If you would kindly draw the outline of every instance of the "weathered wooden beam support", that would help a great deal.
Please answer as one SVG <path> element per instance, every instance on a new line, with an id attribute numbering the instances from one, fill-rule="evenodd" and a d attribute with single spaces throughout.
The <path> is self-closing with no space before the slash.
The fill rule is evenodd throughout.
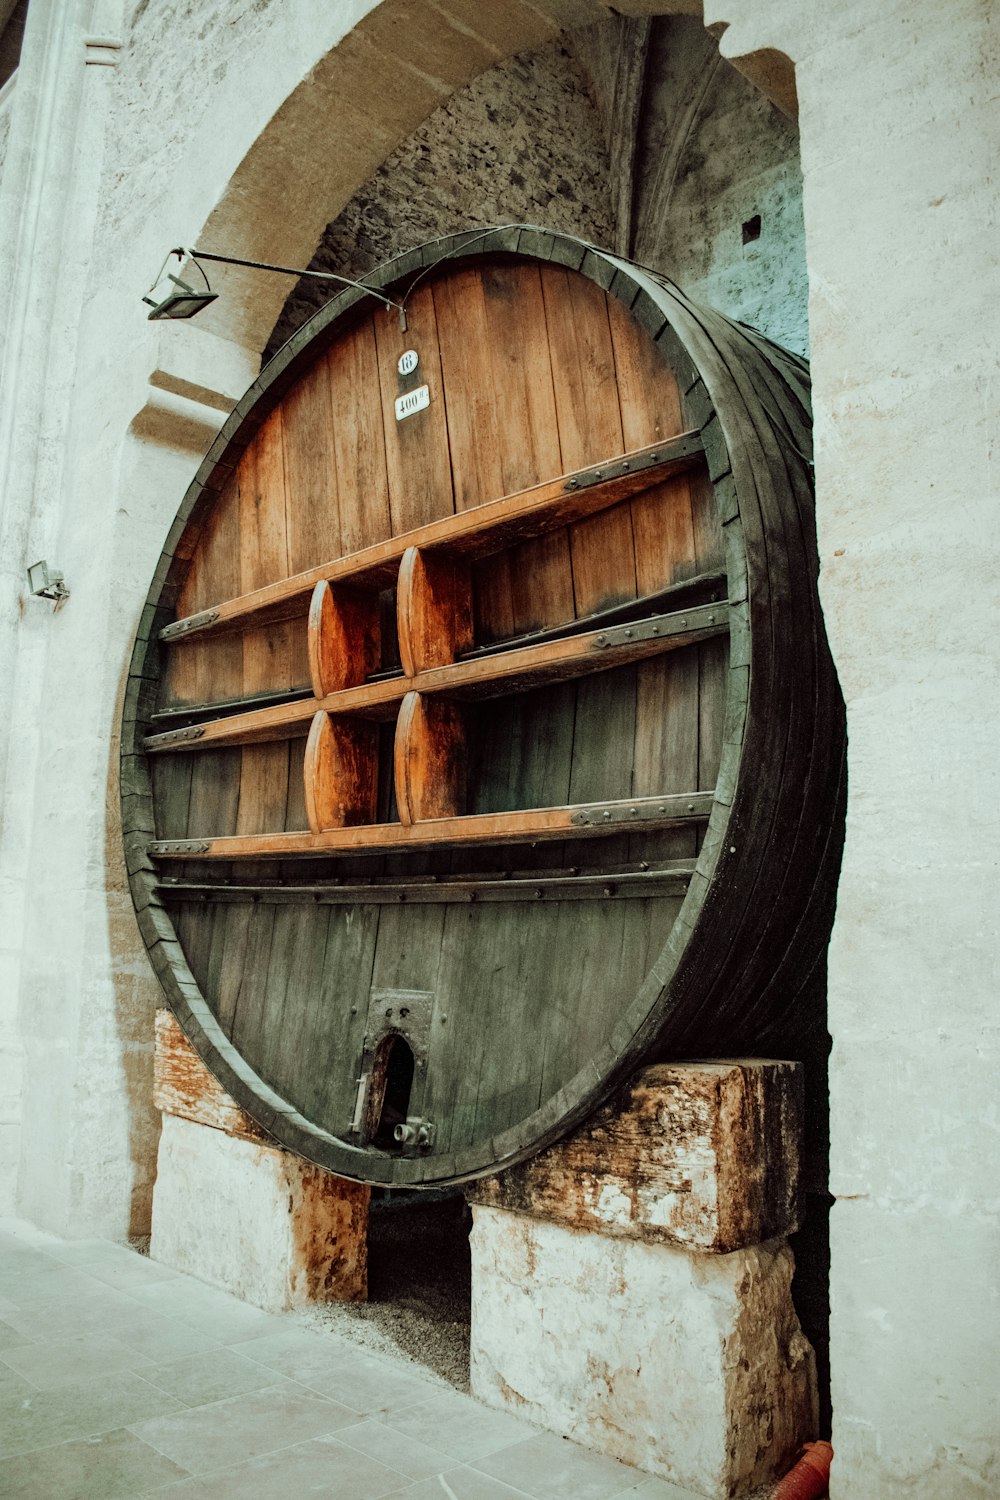
<path id="1" fill-rule="evenodd" d="M 149 752 L 206 750 L 224 744 L 262 743 L 303 734 L 316 711 L 347 717 L 392 719 L 409 692 L 464 699 L 502 696 L 605 671 L 730 632 L 730 606 L 720 602 L 649 617 L 645 619 L 425 669 L 413 676 L 393 676 L 339 689 L 320 698 L 298 699 L 243 715 L 235 715 L 146 737 L 143 748 Z M 329 663 L 343 654 L 329 650 Z M 314 674 L 332 667 L 316 665 Z M 405 648 L 412 657 L 413 647 L 409 642 Z"/>
<path id="2" fill-rule="evenodd" d="M 345 851 L 392 851 L 424 846 L 440 847 L 599 837 L 620 832 L 677 827 L 709 819 L 715 793 L 693 792 L 546 809 L 434 819 L 412 824 L 381 824 L 329 829 L 317 834 L 297 831 L 274 834 L 223 836 L 204 839 L 154 840 L 147 845 L 149 854 L 160 859 L 222 859 L 274 857 L 317 857 Z"/>
<path id="3" fill-rule="evenodd" d="M 206 631 L 238 628 L 254 615 L 280 620 L 288 617 L 289 606 L 308 599 L 319 582 L 347 582 L 362 588 L 376 589 L 393 584 L 407 548 L 438 549 L 460 556 L 483 556 L 597 513 L 697 465 L 705 453 L 699 432 L 685 432 L 499 499 L 488 500 L 336 560 L 220 603 L 217 607 L 172 622 L 160 631 L 160 640 L 176 645 Z"/>
<path id="4" fill-rule="evenodd" d="M 389 905 L 404 903 L 441 904 L 460 902 L 495 901 L 592 900 L 647 899 L 651 896 L 684 895 L 694 872 L 695 860 L 676 860 L 648 869 L 608 869 L 587 873 L 512 872 L 502 877 L 437 877 L 429 880 L 373 877 L 365 881 L 322 881 L 314 883 L 246 883 L 202 882 L 165 877 L 159 883 L 156 890 L 162 902 L 255 903 L 282 905 L 302 903 L 344 905 L 364 904 Z"/>
<path id="5" fill-rule="evenodd" d="M 727 577 L 725 570 L 712 570 L 612 606 L 577 617 L 574 621 L 527 631 L 517 637 L 493 641 L 459 654 L 464 661 L 586 632 L 591 629 L 629 623 L 668 609 L 692 608 L 698 604 L 724 602 L 726 597 Z"/>

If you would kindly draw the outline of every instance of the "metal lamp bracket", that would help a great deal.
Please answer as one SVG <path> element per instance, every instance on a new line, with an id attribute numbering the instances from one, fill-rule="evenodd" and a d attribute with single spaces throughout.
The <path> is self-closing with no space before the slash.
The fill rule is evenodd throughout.
<path id="1" fill-rule="evenodd" d="M 27 568 L 28 587 L 32 596 L 60 602 L 69 597 L 70 590 L 66 587 L 63 572 L 50 567 L 44 559 Z"/>

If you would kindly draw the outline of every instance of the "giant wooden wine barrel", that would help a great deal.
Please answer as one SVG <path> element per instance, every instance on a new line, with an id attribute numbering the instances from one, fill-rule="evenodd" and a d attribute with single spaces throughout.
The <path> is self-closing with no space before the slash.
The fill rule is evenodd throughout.
<path id="1" fill-rule="evenodd" d="M 170 1005 L 217 1079 L 276 1140 L 341 1175 L 392 1186 L 457 1183 L 526 1157 L 583 1119 L 643 1060 L 793 1047 L 819 1023 L 812 997 L 832 918 L 845 732 L 817 598 L 807 374 L 803 361 L 686 298 L 667 281 L 562 235 L 508 228 L 447 239 L 395 261 L 370 278 L 396 307 L 351 289 L 312 318 L 268 365 L 226 422 L 182 503 L 141 619 L 124 709 L 122 789 L 126 852 L 139 923 Z"/>

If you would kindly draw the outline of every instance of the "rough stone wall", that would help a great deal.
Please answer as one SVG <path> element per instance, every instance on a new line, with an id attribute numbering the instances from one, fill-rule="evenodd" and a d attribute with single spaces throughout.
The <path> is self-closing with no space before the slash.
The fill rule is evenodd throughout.
<path id="1" fill-rule="evenodd" d="M 718 55 L 717 46 L 696 20 L 679 17 L 658 21 L 653 28 L 649 65 L 649 103 L 640 153 L 635 253 L 638 260 L 654 263 L 693 296 L 764 332 L 781 345 L 808 356 L 808 302 L 798 132 L 793 123 Z M 744 241 L 744 227 L 760 217 L 759 237 Z"/>
<path id="2" fill-rule="evenodd" d="M 309 267 L 355 278 L 405 250 L 455 230 L 513 222 L 539 223 L 606 245 L 613 235 L 608 156 L 599 118 L 592 105 L 583 74 L 563 40 L 489 70 L 438 108 L 384 163 L 329 227 Z M 332 297 L 329 285 L 302 280 L 290 296 L 265 352 L 266 359 L 315 311 Z"/>
<path id="3" fill-rule="evenodd" d="M 808 354 L 808 287 L 806 274 L 798 132 L 795 124 L 727 62 L 699 20 L 686 16 L 655 17 L 649 26 L 641 99 L 634 118 L 625 116 L 614 85 L 622 47 L 637 46 L 635 26 L 620 22 L 574 32 L 571 45 L 590 82 L 609 146 L 627 130 L 635 131 L 635 145 L 631 255 L 671 276 L 687 293 L 760 330 L 779 343 L 802 354 Z M 744 242 L 743 227 L 756 216 L 761 218 L 760 237 Z"/>
<path id="4" fill-rule="evenodd" d="M 613 247 L 617 233 L 611 161 L 616 134 L 634 123 L 622 117 L 613 82 L 621 48 L 635 45 L 634 27 L 610 21 L 565 35 L 537 51 L 508 60 L 484 73 L 441 106 L 391 155 L 328 227 L 309 267 L 356 277 L 404 250 L 450 231 L 512 221 L 540 223 Z M 748 323 L 796 352 L 808 352 L 808 319 L 797 130 L 785 117 L 723 59 L 700 23 L 686 16 L 654 21 L 639 109 L 633 256 L 671 275 L 687 292 Z M 267 359 L 332 293 L 322 282 L 301 281 L 292 292 L 264 351 Z M 742 224 L 759 214 L 761 236 L 744 245 Z"/>

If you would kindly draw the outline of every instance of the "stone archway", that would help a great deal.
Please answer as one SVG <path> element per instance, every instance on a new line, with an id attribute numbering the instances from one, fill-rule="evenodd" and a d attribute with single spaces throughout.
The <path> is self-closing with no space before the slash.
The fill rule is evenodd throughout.
<path id="1" fill-rule="evenodd" d="M 702 0 L 637 0 L 625 7 L 610 7 L 597 0 L 511 0 L 485 8 L 472 0 L 436 4 L 428 0 L 381 0 L 357 11 L 353 26 L 317 36 L 312 62 L 302 53 L 297 63 L 303 74 L 247 143 L 196 235 L 203 249 L 221 248 L 236 257 L 294 265 L 306 265 L 326 225 L 393 149 L 451 93 L 509 56 L 552 40 L 562 29 L 586 26 L 620 13 L 641 19 L 659 15 L 702 15 Z M 285 287 L 238 268 L 227 268 L 219 280 L 226 288 L 225 303 L 205 315 L 203 326 L 249 349 L 262 348 L 283 301 Z M 787 115 L 795 113 L 794 69 L 783 53 L 758 45 L 750 55 L 728 58 Z M 724 36 L 729 22 L 708 15 L 704 19 L 715 36 Z M 202 141 L 195 141 L 192 154 L 201 155 Z"/>

